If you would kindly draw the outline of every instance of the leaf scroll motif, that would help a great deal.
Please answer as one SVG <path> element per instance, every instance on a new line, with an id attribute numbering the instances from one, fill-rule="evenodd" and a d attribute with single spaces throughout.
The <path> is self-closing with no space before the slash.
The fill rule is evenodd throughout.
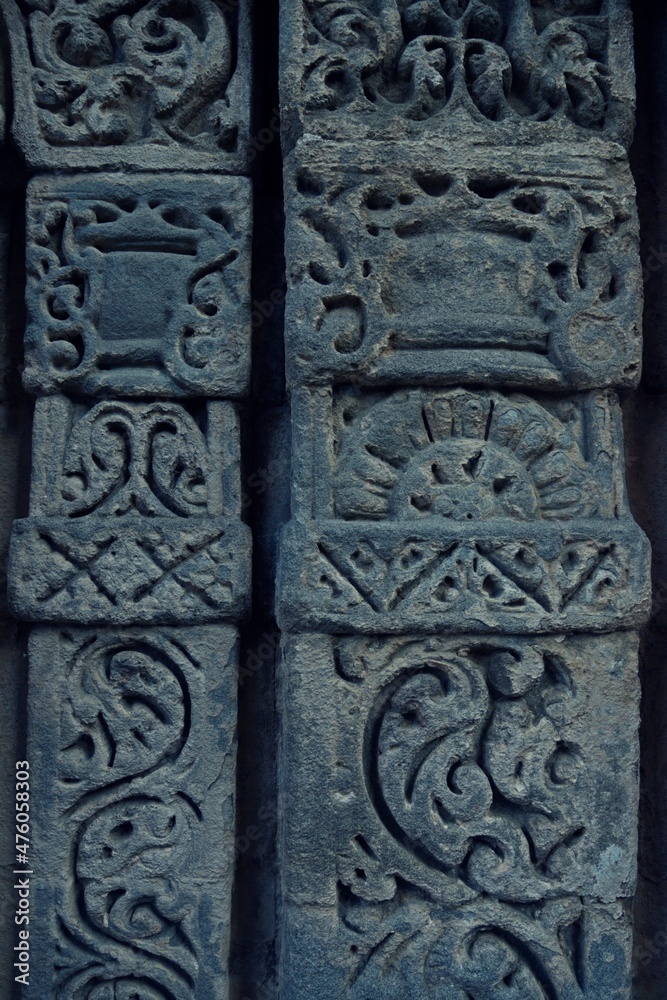
<path id="1" fill-rule="evenodd" d="M 189 731 L 190 697 L 187 684 L 178 665 L 166 651 L 150 643 L 97 642 L 79 652 L 69 679 L 61 727 L 63 738 L 63 777 L 73 789 L 81 789 L 90 785 L 97 789 L 106 784 L 148 773 L 177 759 L 187 740 Z"/>
<path id="2" fill-rule="evenodd" d="M 572 696 L 567 676 L 557 667 L 541 660 L 517 666 L 512 652 L 496 653 L 486 666 L 474 659 L 425 657 L 420 664 L 418 646 L 413 652 L 415 666 L 403 671 L 385 688 L 369 721 L 367 772 L 370 794 L 381 820 L 392 835 L 427 866 L 458 877 L 466 886 L 504 901 L 528 903 L 556 896 L 562 891 L 559 876 L 576 858 L 576 848 L 585 831 L 580 808 L 572 795 L 581 761 L 578 748 L 562 743 L 562 722 L 567 719 Z M 508 669 L 500 661 L 509 657 L 513 665 Z"/>
<path id="3" fill-rule="evenodd" d="M 122 515 L 133 508 L 146 516 L 174 515 L 184 517 L 206 513 L 208 498 L 208 458 L 206 442 L 194 419 L 182 407 L 161 403 L 143 407 L 111 402 L 99 404 L 77 422 L 70 435 L 64 461 L 62 495 L 66 513 L 73 518 L 92 513 Z"/>
<path id="4" fill-rule="evenodd" d="M 34 85 L 40 124 L 46 140 L 57 146 L 103 146 L 145 142 L 166 145 L 182 144 L 233 149 L 237 137 L 225 95 L 233 66 L 231 33 L 223 9 L 213 0 L 93 0 L 83 7 L 72 0 L 28 0 L 35 66 Z"/>
<path id="5" fill-rule="evenodd" d="M 174 888 L 174 877 L 185 862 L 191 849 L 191 825 L 194 818 L 182 802 L 137 796 L 126 798 L 102 809 L 86 823 L 77 847 L 75 871 L 83 892 L 85 914 L 99 932 L 127 944 L 141 943 L 155 951 L 192 951 L 192 946 L 180 927 L 187 913 L 187 907 Z"/>
<path id="6" fill-rule="evenodd" d="M 407 996 L 426 996 L 446 1000 L 550 1000 L 563 996 L 570 1000 L 583 1000 L 583 992 L 566 942 L 568 933 L 576 933 L 582 913 L 581 902 L 575 898 L 546 902 L 532 916 L 517 908 L 485 898 L 481 904 L 474 902 L 443 913 L 429 894 L 410 883 L 402 882 L 389 902 L 369 903 L 339 886 L 339 908 L 350 956 L 348 996 L 365 1000 L 373 984 L 380 980 L 386 1000 L 402 1000 Z"/>
<path id="7" fill-rule="evenodd" d="M 304 82 L 306 106 L 310 109 L 334 109 L 351 105 L 397 111 L 410 120 L 424 120 L 446 109 L 464 105 L 472 115 L 492 120 L 524 118 L 540 122 L 561 116 L 586 129 L 599 129 L 605 125 L 609 95 L 607 60 L 608 24 L 597 0 L 585 0 L 572 4 L 543 4 L 533 0 L 519 0 L 510 10 L 498 0 L 398 0 L 381 5 L 381 13 L 369 4 L 339 4 L 310 0 L 306 6 L 312 29 Z"/>

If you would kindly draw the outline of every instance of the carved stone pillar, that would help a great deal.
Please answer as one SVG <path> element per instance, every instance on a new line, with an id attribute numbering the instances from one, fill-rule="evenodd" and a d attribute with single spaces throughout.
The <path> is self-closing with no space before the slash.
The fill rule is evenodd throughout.
<path id="1" fill-rule="evenodd" d="M 250 75 L 248 5 L 198 0 L 173 4 L 158 0 L 20 0 L 2 5 L 10 36 L 14 87 L 14 135 L 34 176 L 28 187 L 25 385 L 36 397 L 30 513 L 14 527 L 8 580 L 14 615 L 35 623 L 30 642 L 29 757 L 32 777 L 34 908 L 41 918 L 31 954 L 31 988 L 38 997 L 225 1000 L 233 868 L 236 725 L 237 627 L 249 608 L 250 532 L 241 522 L 239 418 L 234 403 L 249 385 L 251 189 L 246 174 Z"/>
<path id="2" fill-rule="evenodd" d="M 649 546 L 630 516 L 625 489 L 618 389 L 636 386 L 640 364 L 641 275 L 633 184 L 626 159 L 633 118 L 632 34 L 628 0 L 403 2 L 339 5 L 318 0 L 284 1 L 282 34 L 288 293 L 286 332 L 294 430 L 293 516 L 283 540 L 279 601 L 283 629 L 282 835 L 283 922 L 281 995 L 287 1000 L 435 998 L 489 1000 L 629 1000 L 632 903 L 635 878 L 638 746 L 637 629 L 649 607 Z"/>

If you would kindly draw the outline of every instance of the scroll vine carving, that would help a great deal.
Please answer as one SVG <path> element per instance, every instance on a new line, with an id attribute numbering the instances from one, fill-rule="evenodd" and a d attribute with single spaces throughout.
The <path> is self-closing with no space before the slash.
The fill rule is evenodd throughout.
<path id="1" fill-rule="evenodd" d="M 148 150 L 152 164 L 160 163 L 160 154 L 208 154 L 207 163 L 231 157 L 230 164 L 237 167 L 244 161 L 239 145 L 247 135 L 247 68 L 239 58 L 239 50 L 245 55 L 245 17 L 238 6 L 211 0 L 95 0 L 84 5 L 73 0 L 21 0 L 7 12 L 13 49 L 14 75 L 26 115 L 16 128 L 27 149 L 35 139 L 54 152 L 37 154 L 48 161 L 66 160 L 69 149 L 96 164 L 111 161 L 110 150 L 126 150 L 140 162 L 141 150 Z"/>
<path id="2" fill-rule="evenodd" d="M 625 634 L 600 638 L 495 636 L 368 638 L 302 636 L 291 638 L 286 649 L 288 703 L 313 723 L 308 735 L 294 722 L 286 722 L 289 806 L 293 804 L 294 779 L 315 784 L 322 791 L 322 808 L 316 819 L 303 812 L 286 818 L 285 859 L 294 895 L 288 901 L 288 934 L 306 938 L 308 952 L 318 956 L 316 985 L 356 999 L 379 996 L 487 1000 L 503 996 L 534 1000 L 620 1000 L 627 995 L 629 920 L 621 898 L 631 893 L 634 877 L 636 730 L 637 681 L 628 668 L 636 654 L 636 638 Z M 287 988 L 298 996 L 298 963 L 287 959 Z M 598 726 L 613 717 L 615 736 L 600 743 Z M 323 730 L 328 740 L 325 760 L 316 757 Z M 312 870 L 300 869 L 304 856 L 313 859 Z"/>
<path id="3" fill-rule="evenodd" d="M 41 760 L 43 789 L 52 826 L 58 831 L 57 857 L 43 856 L 44 871 L 53 869 L 54 895 L 50 930 L 58 957 L 54 996 L 98 997 L 139 995 L 153 998 L 226 997 L 223 955 L 229 922 L 232 828 L 228 826 L 233 799 L 235 711 L 233 693 L 233 633 L 221 629 L 185 630 L 144 633 L 36 633 L 32 647 L 34 672 L 40 675 L 48 666 L 47 653 L 57 658 L 62 706 L 55 760 Z M 210 953 L 208 935 L 214 926 L 220 936 L 221 957 Z M 68 877 L 77 888 L 76 897 L 58 891 L 57 885 Z M 226 859 L 226 869 L 217 879 L 211 874 Z M 199 886 L 194 898 L 191 890 L 193 878 Z"/>

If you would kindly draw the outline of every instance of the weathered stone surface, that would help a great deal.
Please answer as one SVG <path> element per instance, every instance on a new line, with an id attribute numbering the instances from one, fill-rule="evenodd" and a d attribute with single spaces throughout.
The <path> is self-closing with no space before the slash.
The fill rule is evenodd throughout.
<path id="1" fill-rule="evenodd" d="M 289 631 L 314 630 L 341 632 L 460 631 L 463 624 L 484 631 L 602 630 L 642 623 L 650 606 L 648 542 L 629 515 L 621 466 L 622 440 L 617 403 L 610 393 L 561 398 L 456 389 L 361 391 L 349 387 L 336 390 L 303 390 L 294 395 L 295 489 L 294 519 L 284 535 L 279 594 L 281 622 Z"/>
<path id="2" fill-rule="evenodd" d="M 42 178 L 32 181 L 28 190 L 27 311 L 25 386 L 36 393 L 65 391 L 89 395 L 238 397 L 246 392 L 249 380 L 250 308 L 251 188 L 247 179 L 154 174 L 140 177 L 108 175 Z"/>
<path id="3" fill-rule="evenodd" d="M 440 384 L 464 383 L 535 387 L 568 386 L 580 389 L 610 385 L 635 385 L 640 375 L 641 275 L 638 228 L 632 179 L 625 159 L 616 148 L 609 159 L 585 157 L 576 145 L 540 151 L 528 159 L 516 150 L 428 141 L 401 145 L 323 143 L 311 137 L 300 142 L 286 163 L 288 297 L 286 319 L 288 373 L 292 383 L 361 380 L 366 382 Z"/>
<path id="4" fill-rule="evenodd" d="M 575 521 L 569 529 L 548 526 L 519 527 L 491 520 L 486 527 L 463 525 L 457 528 L 431 524 L 406 530 L 407 525 L 362 525 L 356 528 L 325 520 L 310 527 L 294 521 L 283 536 L 279 613 L 281 626 L 288 631 L 313 630 L 372 633 L 443 630 L 456 633 L 464 626 L 484 633 L 510 629 L 523 634 L 565 628 L 583 633 L 644 624 L 650 603 L 649 545 L 638 527 L 610 524 L 591 540 L 591 523 Z"/>
<path id="5" fill-rule="evenodd" d="M 564 137 L 585 143 L 600 137 L 626 143 L 631 137 L 634 101 L 630 0 L 423 0 L 383 0 L 334 3 L 323 0 L 291 0 L 282 3 L 282 98 L 284 130 L 290 145 L 305 132 L 337 139 L 400 139 L 426 135 L 486 137 L 493 142 L 532 145 Z"/>
<path id="6" fill-rule="evenodd" d="M 246 167 L 250 99 L 249 4 L 244 0 L 189 0 L 183 4 L 162 0 L 55 0 L 6 0 L 1 9 L 11 37 L 15 106 L 13 132 L 31 167 L 63 169 L 102 168 L 187 169 L 241 173 Z"/>
<path id="7" fill-rule="evenodd" d="M 526 1000 L 627 1000 L 629 987 L 630 924 L 627 909 L 635 878 L 637 783 L 637 637 L 627 633 L 597 638 L 556 636 L 522 639 L 510 635 L 415 638 L 335 639 L 325 636 L 292 637 L 285 646 L 282 684 L 282 851 L 285 910 L 281 996 L 291 1000 L 328 996 L 390 1000 L 433 998 L 493 1000 L 505 995 Z"/>
<path id="8" fill-rule="evenodd" d="M 33 847 L 32 912 L 37 916 L 39 931 L 31 935 L 31 991 L 41 998 L 54 997 L 145 997 L 151 1000 L 225 1000 L 234 850 L 237 649 L 234 630 L 222 628 L 87 631 L 37 628 L 30 642 L 30 759 Z"/>
<path id="9" fill-rule="evenodd" d="M 28 620 L 88 623 L 189 623 L 243 618 L 249 603 L 251 550 L 250 531 L 240 520 L 239 459 L 239 428 L 233 404 L 212 402 L 191 412 L 176 403 L 101 402 L 91 408 L 55 397 L 38 401 L 35 414 L 31 516 L 15 523 L 10 554 L 9 584 L 13 613 Z"/>

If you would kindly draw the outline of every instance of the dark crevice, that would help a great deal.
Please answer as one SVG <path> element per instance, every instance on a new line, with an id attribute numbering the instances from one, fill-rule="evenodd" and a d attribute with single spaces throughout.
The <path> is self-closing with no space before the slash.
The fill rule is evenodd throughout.
<path id="1" fill-rule="evenodd" d="M 667 302 L 667 136 L 667 5 L 650 0 L 634 0 L 637 89 L 637 125 L 630 159 L 637 186 L 645 292 L 643 373 L 640 389 L 625 401 L 626 461 L 629 493 L 633 514 L 648 535 L 653 547 L 653 615 L 642 637 L 640 653 L 640 677 L 642 686 L 641 749 L 641 784 L 639 830 L 639 878 L 634 910 L 634 1000 L 664 1000 L 667 977 L 667 950 L 664 945 L 667 922 L 667 882 L 665 878 L 665 845 L 667 841 L 667 788 L 665 719 L 667 715 L 667 682 L 664 669 L 665 640 L 667 632 L 667 533 L 666 529 L 667 491 L 664 469 L 665 439 L 667 432 L 667 344 L 663 327 Z"/>
<path id="2" fill-rule="evenodd" d="M 256 0 L 254 5 L 253 62 L 254 100 L 250 144 L 253 179 L 254 211 L 252 303 L 252 392 L 242 408 L 242 512 L 253 531 L 253 615 L 241 635 L 239 682 L 236 835 L 236 871 L 232 921 L 232 945 L 230 963 L 230 1000 L 273 1000 L 277 995 L 278 892 L 276 843 L 277 731 L 275 665 L 279 649 L 279 635 L 275 621 L 273 592 L 279 527 L 288 517 L 290 466 L 288 414 L 285 393 L 283 330 L 285 283 L 282 166 L 279 126 L 278 65 L 278 4 L 273 0 Z"/>

